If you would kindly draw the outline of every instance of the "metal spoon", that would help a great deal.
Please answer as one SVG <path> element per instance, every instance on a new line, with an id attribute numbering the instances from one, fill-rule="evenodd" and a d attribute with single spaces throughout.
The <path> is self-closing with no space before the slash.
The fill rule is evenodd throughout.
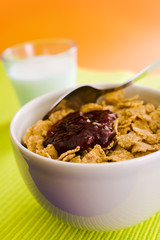
<path id="1" fill-rule="evenodd" d="M 56 101 L 51 108 L 51 110 L 44 116 L 43 120 L 47 119 L 51 113 L 60 109 L 61 106 L 64 102 L 66 107 L 71 108 L 75 110 L 79 110 L 82 105 L 93 102 L 96 102 L 99 97 L 109 92 L 120 90 L 125 88 L 136 82 L 140 79 L 144 77 L 157 68 L 160 67 L 160 58 L 159 58 L 151 64 L 135 75 L 135 76 L 128 80 L 124 83 L 118 86 L 110 88 L 104 89 L 98 89 L 94 87 L 87 85 L 83 85 L 76 88 L 68 92 Z"/>

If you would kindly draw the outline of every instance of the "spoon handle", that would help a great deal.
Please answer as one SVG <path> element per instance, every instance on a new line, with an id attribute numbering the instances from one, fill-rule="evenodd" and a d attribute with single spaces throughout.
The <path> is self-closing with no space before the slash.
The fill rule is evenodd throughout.
<path id="1" fill-rule="evenodd" d="M 151 64 L 139 72 L 131 78 L 128 80 L 123 84 L 122 83 L 122 88 L 123 88 L 130 85 L 142 78 L 146 76 L 151 72 L 159 67 L 160 67 L 160 58 L 159 58 L 156 60 Z"/>

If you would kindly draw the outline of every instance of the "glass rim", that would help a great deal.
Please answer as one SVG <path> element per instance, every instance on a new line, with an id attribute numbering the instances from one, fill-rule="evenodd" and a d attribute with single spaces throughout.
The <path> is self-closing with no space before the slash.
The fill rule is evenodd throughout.
<path id="1" fill-rule="evenodd" d="M 67 50 L 65 50 L 60 53 L 66 53 L 74 51 L 77 49 L 77 44 L 72 40 L 68 38 L 48 38 L 46 39 L 40 39 L 28 41 L 16 44 L 7 48 L 1 53 L 1 57 L 3 62 L 12 62 L 17 60 L 13 59 L 15 60 L 6 59 L 6 54 L 9 53 L 9 52 L 24 46 L 28 44 L 37 45 L 35 44 L 51 43 L 68 43 L 72 46 Z M 58 55 L 56 54 L 55 54 L 53 55 Z"/>

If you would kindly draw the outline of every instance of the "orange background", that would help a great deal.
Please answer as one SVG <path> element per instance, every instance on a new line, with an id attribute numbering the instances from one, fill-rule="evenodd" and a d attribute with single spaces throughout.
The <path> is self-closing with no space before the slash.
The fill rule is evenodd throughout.
<path id="1" fill-rule="evenodd" d="M 1 33 L 0 42 L 0 54 L 5 48 L 21 42 L 43 38 L 56 38 L 62 37 L 74 39 L 78 46 L 78 60 L 79 66 L 92 69 L 107 70 L 117 70 L 122 69 L 138 71 L 139 70 L 160 56 L 160 0 L 117 0 L 115 1 L 101 0 L 17 0 L 0 0 L 0 29 Z"/>

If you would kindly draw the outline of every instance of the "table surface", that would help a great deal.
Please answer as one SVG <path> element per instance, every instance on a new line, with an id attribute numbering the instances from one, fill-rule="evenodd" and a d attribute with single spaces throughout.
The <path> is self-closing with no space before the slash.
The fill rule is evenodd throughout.
<path id="1" fill-rule="evenodd" d="M 115 240 L 160 240 L 160 212 L 157 213 L 149 219 L 137 225 L 123 230 L 102 232 L 89 231 L 83 230 L 73 227 L 61 222 L 52 215 L 46 211 L 38 204 L 29 191 L 24 183 L 16 164 L 13 154 L 9 137 L 9 125 L 12 118 L 15 113 L 20 107 L 13 89 L 9 81 L 5 75 L 1 63 L 0 64 L 0 129 L 0 187 L 1 191 L 0 200 L 0 239 L 6 240 L 19 239 L 21 240 L 26 239 L 55 239 L 53 240 L 71 239 L 98 240 L 102 239 Z M 133 75 L 131 72 L 98 72 L 88 71 L 84 69 L 78 69 L 78 84 L 104 82 L 123 82 Z M 160 89 L 160 76 L 153 76 L 141 80 L 138 84 Z"/>

